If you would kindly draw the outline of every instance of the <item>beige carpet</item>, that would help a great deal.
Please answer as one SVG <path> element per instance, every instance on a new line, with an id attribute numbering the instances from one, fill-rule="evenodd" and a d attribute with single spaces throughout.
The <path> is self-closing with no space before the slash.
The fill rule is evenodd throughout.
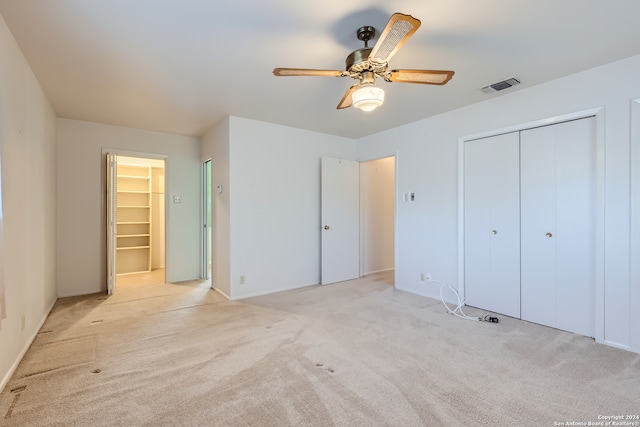
<path id="1" fill-rule="evenodd" d="M 160 268 L 151 271 L 143 273 L 125 274 L 116 276 L 116 289 L 119 290 L 127 289 L 133 287 L 137 287 L 153 285 L 165 283 L 165 268 Z"/>
<path id="2" fill-rule="evenodd" d="M 198 284 L 130 286 L 120 290 L 112 297 L 98 295 L 60 300 L 0 398 L 0 425 L 21 426 L 480 426 L 553 426 L 557 423 L 598 421 L 601 416 L 640 414 L 640 355 L 593 343 L 591 339 L 501 316 L 500 324 L 465 321 L 447 314 L 440 302 L 395 290 L 389 273 L 323 287 L 317 286 L 232 303 Z M 468 313 L 485 314 L 469 308 Z"/>

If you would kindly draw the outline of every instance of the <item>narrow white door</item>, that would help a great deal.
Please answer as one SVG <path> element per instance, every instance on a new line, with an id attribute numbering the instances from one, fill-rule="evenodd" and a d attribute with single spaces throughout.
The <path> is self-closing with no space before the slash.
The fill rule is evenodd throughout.
<path id="1" fill-rule="evenodd" d="M 328 284 L 353 279 L 359 277 L 359 166 L 358 162 L 342 159 L 323 157 L 321 161 L 321 284 Z"/>
<path id="2" fill-rule="evenodd" d="M 520 233 L 519 208 L 519 133 L 515 132 L 467 142 L 465 148 L 464 180 L 465 260 L 465 294 L 467 304 L 514 317 L 520 317 Z"/>
<path id="3" fill-rule="evenodd" d="M 595 260 L 596 165 L 595 156 L 595 119 L 589 118 L 521 132 L 521 235 L 522 247 L 521 281 L 522 319 L 588 336 L 594 336 Z"/>
<path id="4" fill-rule="evenodd" d="M 116 281 L 116 253 L 117 225 L 116 221 L 117 191 L 117 162 L 116 155 L 112 153 L 106 153 L 107 187 L 106 191 L 107 197 L 107 222 L 106 226 L 107 254 L 107 293 L 110 295 L 114 293 Z"/>
<path id="5" fill-rule="evenodd" d="M 211 278 L 212 256 L 211 250 L 212 246 L 212 174 L 212 166 L 211 159 L 203 162 L 202 177 L 202 187 L 203 191 L 202 196 L 202 205 L 203 225 L 202 229 L 203 233 L 202 238 L 202 279 L 207 280 Z"/>

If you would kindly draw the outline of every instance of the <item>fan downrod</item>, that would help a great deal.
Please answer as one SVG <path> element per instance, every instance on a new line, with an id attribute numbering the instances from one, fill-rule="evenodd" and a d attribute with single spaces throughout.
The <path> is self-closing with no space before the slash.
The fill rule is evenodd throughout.
<path id="1" fill-rule="evenodd" d="M 368 41 L 374 38 L 375 36 L 375 28 L 372 26 L 363 26 L 357 30 L 357 38 L 365 43 L 365 48 L 368 48 Z"/>

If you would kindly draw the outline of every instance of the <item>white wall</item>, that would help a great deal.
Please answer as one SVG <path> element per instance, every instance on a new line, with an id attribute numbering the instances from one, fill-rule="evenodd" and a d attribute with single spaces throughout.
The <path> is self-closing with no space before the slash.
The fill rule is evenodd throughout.
<path id="1" fill-rule="evenodd" d="M 388 157 L 360 163 L 361 249 L 362 273 L 365 274 L 394 269 L 394 235 L 395 187 L 395 157 Z"/>
<path id="2" fill-rule="evenodd" d="M 4 225 L 4 247 L 1 273 L 4 279 L 7 318 L 0 320 L 0 391 L 4 387 L 15 367 L 37 333 L 56 299 L 55 267 L 56 207 L 56 126 L 54 113 L 38 83 L 5 23 L 0 16 L 0 157 L 2 165 L 2 198 Z"/>
<path id="3" fill-rule="evenodd" d="M 214 188 L 221 184 L 225 189 L 223 194 L 214 196 L 214 249 L 214 286 L 233 299 L 275 292 L 320 283 L 320 157 L 327 156 L 353 159 L 355 155 L 355 141 L 343 138 L 236 117 L 230 117 L 209 131 L 203 139 L 203 159 L 212 158 Z M 246 282 L 240 285 L 240 276 L 244 276 Z"/>
<path id="4" fill-rule="evenodd" d="M 102 292 L 106 290 L 105 171 L 105 157 L 102 150 L 113 150 L 120 154 L 140 155 L 145 156 L 151 154 L 166 156 L 166 196 L 168 203 L 166 246 L 166 280 L 171 282 L 198 279 L 200 275 L 200 141 L 195 138 L 67 119 L 57 119 L 58 160 L 57 251 L 58 256 L 57 271 L 58 292 L 60 296 L 67 296 Z M 182 202 L 178 204 L 171 203 L 173 195 L 180 195 Z"/>
<path id="5" fill-rule="evenodd" d="M 201 162 L 211 160 L 212 178 L 212 251 L 211 256 L 212 262 L 211 281 L 214 288 L 229 298 L 231 294 L 230 277 L 230 197 L 229 158 L 230 118 L 227 117 L 207 132 L 202 139 L 202 147 Z M 217 186 L 222 186 L 222 193 L 217 192 Z"/>
<path id="6" fill-rule="evenodd" d="M 634 291 L 640 284 L 630 280 L 630 246 L 637 248 L 639 242 L 630 242 L 630 118 L 631 100 L 640 97 L 640 88 L 637 77 L 640 73 L 640 55 L 544 84 L 490 99 L 484 102 L 384 132 L 359 140 L 358 151 L 359 158 L 370 158 L 398 150 L 397 187 L 399 192 L 416 191 L 416 203 L 397 205 L 398 247 L 396 263 L 397 288 L 437 298 L 439 287 L 419 282 L 420 272 L 430 272 L 434 279 L 457 285 L 458 264 L 457 219 L 458 138 L 484 133 L 594 108 L 604 107 L 605 169 L 605 302 L 603 323 L 605 343 L 640 351 L 639 329 L 633 326 L 634 336 L 630 333 L 640 309 L 639 293 Z"/>

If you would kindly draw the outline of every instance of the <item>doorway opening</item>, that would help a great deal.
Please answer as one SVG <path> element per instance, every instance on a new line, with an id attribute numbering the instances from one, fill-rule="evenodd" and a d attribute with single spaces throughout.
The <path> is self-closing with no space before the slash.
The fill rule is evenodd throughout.
<path id="1" fill-rule="evenodd" d="M 136 287 L 166 283 L 165 264 L 165 230 L 166 226 L 165 215 L 165 159 L 126 156 L 108 153 L 108 223 L 108 275 L 107 290 L 111 295 L 116 287 Z"/>
<path id="2" fill-rule="evenodd" d="M 388 278 L 394 276 L 390 284 L 395 285 L 396 177 L 396 156 L 392 156 L 359 162 L 351 160 L 323 157 L 321 163 L 321 233 L 320 284 L 327 284 L 354 279 L 368 275 L 381 273 Z"/>
<path id="3" fill-rule="evenodd" d="M 361 217 L 360 221 L 361 237 L 361 267 L 362 275 L 378 274 L 395 284 L 395 202 L 396 198 L 395 181 L 395 166 L 396 156 L 390 156 L 361 162 L 359 170 L 360 174 L 360 207 Z"/>

